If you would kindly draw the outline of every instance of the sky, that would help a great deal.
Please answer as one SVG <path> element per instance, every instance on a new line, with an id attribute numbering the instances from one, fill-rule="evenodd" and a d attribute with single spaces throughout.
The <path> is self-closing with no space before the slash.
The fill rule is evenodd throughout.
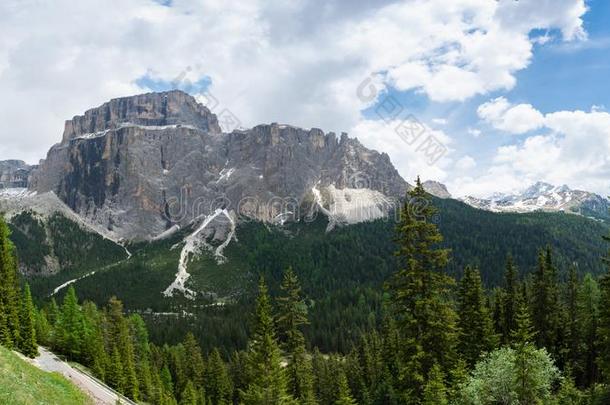
<path id="1" fill-rule="evenodd" d="M 81 1 L 2 0 L 0 10 L 0 159 L 21 159 L 33 164 L 44 158 L 49 147 L 60 140 L 65 121 L 112 98 L 177 88 L 190 92 L 220 116 L 228 112 L 234 120 L 226 126 L 250 127 L 262 123 L 276 122 L 348 133 L 369 147 L 387 153 L 403 177 L 411 182 L 418 175 L 445 183 L 453 195 L 486 196 L 494 192 L 515 192 L 539 181 L 610 195 L 610 3 L 606 0 L 376 0 L 255 0 L 243 1 L 191 0 L 93 0 Z"/>

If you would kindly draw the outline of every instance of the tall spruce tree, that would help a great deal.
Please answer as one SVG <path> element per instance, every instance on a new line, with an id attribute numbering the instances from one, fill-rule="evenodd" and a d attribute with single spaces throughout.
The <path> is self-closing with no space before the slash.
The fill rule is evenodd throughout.
<path id="1" fill-rule="evenodd" d="M 582 339 L 578 306 L 578 299 L 579 283 L 575 265 L 570 267 L 567 285 L 565 289 L 565 296 L 567 317 L 566 334 L 566 346 L 565 350 L 566 366 L 576 378 L 582 375 L 581 344 Z"/>
<path id="2" fill-rule="evenodd" d="M 47 318 L 46 311 L 43 310 L 45 309 L 41 309 L 36 312 L 36 318 L 35 322 L 36 334 L 36 339 L 38 344 L 49 346 L 50 342 L 50 337 L 52 328 Z"/>
<path id="3" fill-rule="evenodd" d="M 579 341 L 581 352 L 578 358 L 578 362 L 583 364 L 573 367 L 573 371 L 576 379 L 579 386 L 588 387 L 597 382 L 598 382 L 599 372 L 597 364 L 598 348 L 598 329 L 600 305 L 600 291 L 598 283 L 590 274 L 586 274 L 579 288 L 578 295 L 578 323 L 582 339 Z M 581 374 L 575 373 L 582 370 Z"/>
<path id="4" fill-rule="evenodd" d="M 597 361 L 601 375 L 602 380 L 606 383 L 610 383 L 610 246 L 607 254 L 602 260 L 606 265 L 608 270 L 600 279 L 599 284 L 600 288 L 599 321 L 597 334 L 598 348 L 598 356 Z M 610 235 L 602 238 L 610 245 Z"/>
<path id="5" fill-rule="evenodd" d="M 532 375 L 528 369 L 533 352 L 536 350 L 533 344 L 536 332 L 533 329 L 528 310 L 525 289 L 523 293 L 519 298 L 517 305 L 517 311 L 515 319 L 516 327 L 512 337 L 515 354 L 515 362 L 516 390 L 520 404 L 534 404 L 538 403 L 531 388 L 535 383 L 532 379 Z"/>
<path id="6" fill-rule="evenodd" d="M 259 284 L 259 294 L 257 299 L 252 336 L 248 345 L 249 367 L 249 385 L 246 391 L 242 393 L 242 402 L 247 405 L 279 404 L 277 405 L 296 403 L 287 392 L 286 385 L 286 378 L 281 363 L 281 352 L 277 341 L 275 327 L 267 287 L 262 277 Z"/>
<path id="7" fill-rule="evenodd" d="M 19 347 L 20 343 L 20 321 L 19 317 L 20 311 L 19 296 L 20 296 L 17 277 L 17 266 L 14 246 L 10 240 L 10 231 L 4 219 L 0 217 L 0 319 L 0 343 L 8 348 Z"/>
<path id="8" fill-rule="evenodd" d="M 424 390 L 422 405 L 448 405 L 447 390 L 444 383 L 444 376 L 439 366 L 435 365 L 431 368 Z"/>
<path id="9" fill-rule="evenodd" d="M 197 391 L 192 381 L 188 380 L 184 389 L 181 394 L 179 405 L 198 405 L 199 396 Z"/>
<path id="10" fill-rule="evenodd" d="M 396 231 L 397 253 L 399 269 L 390 280 L 388 284 L 392 307 L 403 337 L 404 368 L 401 372 L 404 377 L 405 385 L 404 389 L 411 397 L 409 401 L 421 400 L 422 391 L 421 376 L 427 374 L 434 364 L 438 364 L 442 372 L 446 374 L 456 365 L 457 328 L 456 323 L 457 317 L 448 299 L 449 288 L 456 282 L 443 272 L 448 260 L 449 251 L 438 246 L 443 240 L 434 221 L 438 210 L 432 205 L 430 197 L 425 191 L 418 177 L 414 190 L 409 192 L 400 214 L 400 220 Z"/>
<path id="11" fill-rule="evenodd" d="M 279 333 L 283 340 L 282 347 L 288 359 L 288 363 L 286 368 L 288 392 L 302 404 L 310 404 L 315 403 L 311 360 L 307 354 L 304 337 L 300 328 L 308 323 L 306 305 L 301 295 L 301 288 L 297 277 L 290 266 L 285 273 L 281 286 L 282 294 L 277 298 L 278 308 L 277 324 Z"/>
<path id="12" fill-rule="evenodd" d="M 38 350 L 35 327 L 35 309 L 32 300 L 29 284 L 26 283 L 24 289 L 21 308 L 20 321 L 21 325 L 20 334 L 20 343 L 19 350 L 25 355 L 32 358 L 36 357 L 38 354 Z"/>
<path id="13" fill-rule="evenodd" d="M 183 344 L 185 349 L 186 359 L 187 357 L 186 370 L 187 378 L 192 381 L 195 387 L 199 387 L 203 385 L 204 381 L 205 367 L 201 349 L 194 336 L 190 331 L 186 336 Z"/>
<path id="14" fill-rule="evenodd" d="M 504 280 L 504 293 L 501 298 L 501 310 L 502 316 L 501 323 L 502 343 L 507 345 L 510 341 L 510 337 L 516 326 L 515 321 L 517 298 L 519 293 L 518 288 L 518 272 L 511 255 L 509 255 L 507 259 Z"/>
<path id="15" fill-rule="evenodd" d="M 62 352 L 74 360 L 79 360 L 82 351 L 84 332 L 84 322 L 83 315 L 80 308 L 74 287 L 71 285 L 68 289 L 63 301 L 56 329 L 57 346 Z"/>
<path id="16" fill-rule="evenodd" d="M 133 336 L 136 367 L 136 374 L 138 379 L 138 383 L 141 399 L 150 400 L 153 396 L 151 361 L 151 353 L 147 328 L 142 318 L 139 315 L 135 314 L 128 318 L 131 332 Z M 193 362 L 197 362 L 197 359 L 193 359 Z"/>
<path id="17" fill-rule="evenodd" d="M 541 250 L 538 257 L 538 264 L 534 279 L 534 292 L 532 306 L 532 310 L 533 326 L 537 332 L 536 337 L 536 343 L 538 347 L 545 347 L 555 358 L 559 358 L 561 354 L 563 336 L 562 321 L 563 312 L 559 300 L 559 289 L 557 275 L 557 270 L 553 262 L 551 248 L 547 247 L 545 251 Z"/>
<path id="18" fill-rule="evenodd" d="M 337 398 L 334 403 L 334 405 L 356 405 L 356 402 L 352 396 L 348 383 L 348 381 L 344 371 L 340 371 L 338 377 L 338 391 Z"/>
<path id="19" fill-rule="evenodd" d="M 231 382 L 225 365 L 217 348 L 214 348 L 208 359 L 205 375 L 205 391 L 209 401 L 213 405 L 222 405 L 229 404 L 231 400 Z"/>
<path id="20" fill-rule="evenodd" d="M 459 284 L 458 295 L 458 306 L 460 337 L 458 348 L 468 366 L 472 368 L 480 358 L 481 354 L 493 350 L 497 344 L 497 337 L 494 330 L 491 317 L 488 310 L 479 271 L 469 266 L 465 269 L 462 279 Z"/>
<path id="21" fill-rule="evenodd" d="M 124 393 L 125 387 L 125 377 L 124 375 L 120 352 L 115 345 L 112 349 L 112 353 L 109 360 L 107 364 L 107 368 L 105 372 L 106 382 L 120 393 Z"/>
<path id="22" fill-rule="evenodd" d="M 108 318 L 110 325 L 110 338 L 111 345 L 118 349 L 121 359 L 123 383 L 123 394 L 137 401 L 139 397 L 139 387 L 135 363 L 135 352 L 133 342 L 128 323 L 123 314 L 123 303 L 115 297 L 111 297 L 108 304 Z M 114 362 L 114 354 L 112 360 Z"/>

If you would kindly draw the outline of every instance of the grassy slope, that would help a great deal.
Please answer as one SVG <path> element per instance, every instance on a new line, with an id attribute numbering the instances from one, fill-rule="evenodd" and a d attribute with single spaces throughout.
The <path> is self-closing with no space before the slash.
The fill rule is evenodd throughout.
<path id="1" fill-rule="evenodd" d="M 0 347 L 0 403 L 13 405 L 54 404 L 70 405 L 75 404 L 88 404 L 92 403 L 85 394 L 67 380 L 58 374 L 45 372 L 26 362 L 7 349 Z"/>

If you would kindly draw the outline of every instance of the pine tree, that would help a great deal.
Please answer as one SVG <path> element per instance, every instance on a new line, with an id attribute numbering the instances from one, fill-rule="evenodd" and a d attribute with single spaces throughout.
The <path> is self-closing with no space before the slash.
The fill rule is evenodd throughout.
<path id="1" fill-rule="evenodd" d="M 518 281 L 517 270 L 515 266 L 511 255 L 509 255 L 507 259 L 504 281 L 504 293 L 501 300 L 502 316 L 501 323 L 502 343 L 506 344 L 510 342 L 510 337 L 516 326 L 515 321 L 515 314 L 517 310 L 516 305 L 518 293 Z"/>
<path id="2" fill-rule="evenodd" d="M 521 292 L 517 297 L 516 306 L 517 310 L 515 318 L 515 329 L 512 335 L 513 345 L 516 347 L 533 343 L 536 332 L 533 327 L 528 309 L 527 300 L 527 294 L 524 285 Z"/>
<path id="3" fill-rule="evenodd" d="M 457 358 L 456 350 L 458 334 L 456 324 L 457 317 L 447 297 L 450 288 L 455 282 L 442 271 L 448 262 L 449 250 L 437 247 L 442 241 L 442 237 L 433 221 L 438 211 L 432 205 L 429 195 L 425 192 L 419 179 L 417 179 L 416 186 L 408 195 L 400 215 L 400 221 L 397 228 L 397 237 L 399 269 L 389 282 L 392 306 L 404 339 L 404 370 L 400 373 L 405 376 L 406 390 L 414 394 L 413 403 L 421 396 L 421 375 L 427 375 L 433 364 L 438 364 L 444 373 L 449 372 L 455 365 Z"/>
<path id="4" fill-rule="evenodd" d="M 608 270 L 600 279 L 599 284 L 600 290 L 599 317 L 597 335 L 598 356 L 597 361 L 601 375 L 602 380 L 606 383 L 610 383 L 610 249 L 609 247 L 607 256 L 602 259 L 607 266 Z M 604 236 L 604 240 L 610 244 L 610 236 Z"/>
<path id="5" fill-rule="evenodd" d="M 270 301 L 267 291 L 267 287 L 262 277 L 259 286 L 259 295 L 256 302 L 256 309 L 252 336 L 248 346 L 249 368 L 250 383 L 247 390 L 242 395 L 242 403 L 247 404 L 282 404 L 295 403 L 287 393 L 285 376 L 281 364 L 280 348 L 277 341 Z"/>
<path id="6" fill-rule="evenodd" d="M 47 318 L 46 312 L 42 309 L 38 310 L 40 311 L 36 311 L 36 320 L 35 324 L 37 343 L 48 346 L 50 343 L 51 330 L 51 326 Z"/>
<path id="7" fill-rule="evenodd" d="M 133 337 L 135 354 L 136 372 L 141 399 L 148 399 L 152 398 L 153 392 L 152 384 L 151 357 L 151 352 L 149 343 L 148 332 L 145 324 L 142 318 L 139 315 L 135 314 L 130 316 L 128 320 Z M 197 361 L 196 359 L 192 361 Z"/>
<path id="8" fill-rule="evenodd" d="M 164 393 L 170 396 L 173 396 L 174 389 L 173 380 L 171 374 L 167 365 L 164 365 L 161 370 L 160 377 Z"/>
<path id="9" fill-rule="evenodd" d="M 208 359 L 208 363 L 205 374 L 205 391 L 211 404 L 216 405 L 229 404 L 231 400 L 231 382 L 227 372 L 226 366 L 222 359 L 218 349 L 215 348 L 211 353 Z"/>
<path id="10" fill-rule="evenodd" d="M 20 327 L 21 325 L 20 336 L 21 336 L 19 350 L 25 355 L 34 359 L 38 354 L 38 350 L 35 327 L 35 309 L 33 305 L 29 284 L 26 283 L 24 288 L 23 297 L 21 302 Z"/>
<path id="11" fill-rule="evenodd" d="M 197 391 L 196 391 L 192 381 L 189 379 L 182 393 L 179 404 L 182 405 L 197 405 L 199 396 Z"/>
<path id="12" fill-rule="evenodd" d="M 311 362 L 305 347 L 305 340 L 300 328 L 308 323 L 306 305 L 301 296 L 301 289 L 296 275 L 290 267 L 285 273 L 281 287 L 282 295 L 277 298 L 279 309 L 277 323 L 280 334 L 284 338 L 283 346 L 285 353 L 288 358 L 288 364 L 286 368 L 288 392 L 302 404 L 310 404 L 315 402 L 313 390 L 313 379 Z"/>
<path id="13" fill-rule="evenodd" d="M 136 401 L 139 399 L 139 386 L 135 365 L 133 354 L 133 347 L 126 347 L 123 351 L 123 356 L 122 361 L 124 369 L 125 383 L 125 395 Z"/>
<path id="14" fill-rule="evenodd" d="M 0 216 L 0 319 L 0 343 L 6 347 L 11 348 L 20 346 L 20 333 L 19 316 L 20 312 L 19 291 L 17 277 L 17 266 L 14 247 L 9 238 L 10 231 L 5 221 Z"/>
<path id="15" fill-rule="evenodd" d="M 330 361 L 328 360 L 322 355 L 317 347 L 315 347 L 312 354 L 312 367 L 314 371 L 314 388 L 317 400 L 321 404 L 332 404 L 336 399 L 336 388 L 334 382 L 337 376 L 329 366 Z"/>
<path id="16" fill-rule="evenodd" d="M 356 402 L 352 396 L 345 373 L 346 372 L 340 371 L 338 378 L 338 392 L 336 401 L 333 403 L 336 405 L 356 405 Z"/>
<path id="17" fill-rule="evenodd" d="M 424 389 L 422 405 L 448 405 L 447 394 L 447 390 L 444 383 L 444 376 L 439 366 L 435 364 L 431 369 L 427 379 L 427 382 Z"/>
<path id="18" fill-rule="evenodd" d="M 106 379 L 105 381 L 112 387 L 121 393 L 124 393 L 125 385 L 125 378 L 123 372 L 123 366 L 121 360 L 121 356 L 117 347 L 116 346 L 112 349 L 112 353 L 110 359 L 107 365 L 107 369 L 105 373 Z"/>
<path id="19" fill-rule="evenodd" d="M 204 379 L 205 367 L 203 357 L 199 345 L 195 339 L 194 335 L 190 332 L 186 336 L 184 342 L 186 357 L 188 360 L 186 364 L 186 372 L 187 376 L 193 383 L 197 387 L 203 385 Z"/>
<path id="20" fill-rule="evenodd" d="M 533 343 L 535 336 L 527 307 L 525 292 L 519 298 L 517 304 L 517 311 L 515 319 L 516 327 L 512 337 L 515 354 L 515 360 L 516 390 L 520 403 L 527 404 L 534 404 L 538 402 L 531 387 L 537 385 L 532 380 L 533 376 L 529 369 L 530 361 L 536 349 Z"/>
<path id="21" fill-rule="evenodd" d="M 566 367 L 570 369 L 574 375 L 578 376 L 582 375 L 581 346 L 581 340 L 582 340 L 579 315 L 578 310 L 578 292 L 579 288 L 578 279 L 575 266 L 570 266 L 568 281 L 566 288 L 566 307 L 567 315 L 566 338 L 566 353 L 565 355 L 567 363 Z"/>
<path id="22" fill-rule="evenodd" d="M 534 328 L 537 332 L 536 337 L 536 343 L 538 347 L 544 347 L 558 359 L 560 355 L 561 345 L 563 331 L 561 327 L 562 319 L 562 308 L 560 307 L 558 282 L 557 277 L 557 271 L 552 260 L 552 253 L 550 247 L 547 247 L 546 251 L 540 251 L 538 258 L 538 265 L 534 280 L 534 289 L 536 292 L 533 297 L 532 314 Z"/>
<path id="23" fill-rule="evenodd" d="M 578 359 L 579 366 L 572 367 L 576 379 L 579 386 L 588 387 L 598 381 L 599 374 L 597 364 L 599 311 L 600 305 L 600 291 L 598 283 L 590 274 L 586 274 L 584 277 L 578 292 L 578 323 L 582 338 L 580 341 L 580 348 L 581 352 Z"/>
<path id="24" fill-rule="evenodd" d="M 230 359 L 229 367 L 229 378 L 232 383 L 233 391 L 232 399 L 233 403 L 239 403 L 239 396 L 241 391 L 247 389 L 248 381 L 247 365 L 248 363 L 246 351 L 234 351 Z"/>
<path id="25" fill-rule="evenodd" d="M 305 303 L 301 296 L 301 290 L 298 279 L 291 267 L 286 270 L 281 286 L 282 295 L 277 298 L 278 306 L 278 310 L 277 325 L 286 351 L 291 352 L 298 346 L 304 345 L 305 341 L 300 328 L 304 325 L 308 325 L 307 314 L 307 308 Z"/>
<path id="26" fill-rule="evenodd" d="M 84 332 L 84 327 L 83 318 L 74 287 L 71 285 L 68 289 L 63 301 L 59 318 L 56 329 L 56 344 L 59 350 L 67 355 L 72 359 L 77 360 L 80 358 L 82 348 Z"/>
<path id="27" fill-rule="evenodd" d="M 459 350 L 469 367 L 473 367 L 483 353 L 488 352 L 494 349 L 497 343 L 497 338 L 494 333 L 492 321 L 486 305 L 486 300 L 480 276 L 479 271 L 468 266 L 460 283 L 458 291 L 458 307 L 460 335 L 459 346 Z"/>
<path id="28" fill-rule="evenodd" d="M 138 400 L 139 396 L 139 388 L 138 379 L 136 373 L 134 344 L 127 321 L 123 314 L 123 303 L 115 297 L 111 297 L 108 304 L 108 317 L 110 332 L 110 344 L 117 348 L 120 354 L 122 369 L 123 385 L 123 389 L 122 393 L 134 400 Z"/>
<path id="29" fill-rule="evenodd" d="M 47 309 L 48 319 L 51 325 L 55 326 L 60 316 L 60 310 L 55 299 L 55 297 L 52 297 L 48 307 Z"/>
<path id="30" fill-rule="evenodd" d="M 51 327 L 51 330 L 49 335 L 48 342 L 49 347 L 54 350 L 59 351 L 58 326 L 60 315 L 60 309 L 53 295 L 49 304 L 46 308 L 47 318 Z"/>
<path id="31" fill-rule="evenodd" d="M 179 395 L 184 389 L 188 381 L 186 369 L 187 369 L 186 364 L 187 363 L 186 354 L 184 347 L 181 343 L 173 347 L 167 349 L 168 358 L 168 365 L 174 381 L 174 391 L 179 398 Z"/>

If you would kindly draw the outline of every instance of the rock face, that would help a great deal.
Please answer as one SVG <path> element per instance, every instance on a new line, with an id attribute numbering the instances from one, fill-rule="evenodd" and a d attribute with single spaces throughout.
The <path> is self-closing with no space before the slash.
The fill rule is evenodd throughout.
<path id="1" fill-rule="evenodd" d="M 541 210 L 546 211 L 565 211 L 604 220 L 610 219 L 610 201 L 596 194 L 580 190 L 573 190 L 566 185 L 556 186 L 543 182 L 537 182 L 520 193 L 514 194 L 505 194 L 497 193 L 487 198 L 477 198 L 470 196 L 462 198 L 464 202 L 474 207 L 487 210 L 501 212 L 528 212 Z"/>
<path id="2" fill-rule="evenodd" d="M 29 183 L 29 177 L 33 167 L 20 160 L 7 160 L 5 161 L 0 161 L 0 189 L 4 189 L 27 188 Z"/>
<path id="3" fill-rule="evenodd" d="M 439 182 L 429 180 L 422 183 L 423 188 L 429 193 L 437 197 L 442 199 L 451 198 L 451 194 L 448 191 L 445 185 Z"/>
<path id="4" fill-rule="evenodd" d="M 345 134 L 339 136 L 316 129 L 308 130 L 280 124 L 260 125 L 251 129 L 222 134 L 216 117 L 192 97 L 180 91 L 161 92 L 113 100 L 67 122 L 61 143 L 54 145 L 40 165 L 30 176 L 29 189 L 38 193 L 53 192 L 79 215 L 121 237 L 133 240 L 150 239 L 171 229 L 200 221 L 220 209 L 225 210 L 240 219 L 249 218 L 279 223 L 304 217 L 315 207 L 322 209 L 336 222 L 351 222 L 376 218 L 388 213 L 392 198 L 403 196 L 408 186 L 395 169 L 387 156 L 368 149 Z"/>

